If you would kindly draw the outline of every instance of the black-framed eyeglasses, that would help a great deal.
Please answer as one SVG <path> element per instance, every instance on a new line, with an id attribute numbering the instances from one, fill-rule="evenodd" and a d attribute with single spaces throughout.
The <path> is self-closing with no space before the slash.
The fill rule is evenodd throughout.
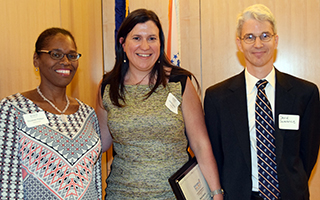
<path id="1" fill-rule="evenodd" d="M 62 51 L 58 50 L 50 50 L 52 51 L 46 50 L 40 50 L 36 52 L 41 53 L 45 53 L 49 54 L 52 59 L 57 60 L 61 60 L 66 54 L 66 57 L 67 57 L 69 61 L 77 61 L 81 56 L 81 54 L 76 52 L 66 53 L 68 54 L 63 53 Z"/>
<path id="2" fill-rule="evenodd" d="M 260 36 L 256 36 L 252 34 L 248 34 L 244 35 L 244 37 L 240 39 L 243 40 L 245 43 L 250 44 L 251 44 L 255 42 L 257 37 L 259 37 L 262 42 L 269 42 L 275 34 L 272 34 L 268 32 L 263 32 Z"/>

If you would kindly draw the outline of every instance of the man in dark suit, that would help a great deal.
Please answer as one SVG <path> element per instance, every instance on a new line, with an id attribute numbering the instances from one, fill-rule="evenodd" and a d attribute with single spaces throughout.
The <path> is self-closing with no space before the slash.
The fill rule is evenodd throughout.
<path id="1" fill-rule="evenodd" d="M 230 78 L 207 89 L 204 102 L 205 115 L 207 127 L 213 150 L 218 166 L 221 184 L 225 192 L 225 200 L 275 199 L 292 200 L 304 200 L 309 199 L 308 180 L 317 159 L 320 138 L 319 113 L 319 93 L 317 85 L 278 71 L 273 65 L 275 50 L 278 44 L 278 36 L 276 31 L 275 20 L 273 15 L 268 8 L 260 4 L 248 7 L 238 17 L 237 38 L 236 42 L 239 49 L 244 55 L 246 67 L 241 73 Z"/>

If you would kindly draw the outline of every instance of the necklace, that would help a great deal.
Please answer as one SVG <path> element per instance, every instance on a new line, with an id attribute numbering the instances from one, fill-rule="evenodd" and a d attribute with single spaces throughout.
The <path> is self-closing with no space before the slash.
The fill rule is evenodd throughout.
<path id="1" fill-rule="evenodd" d="M 135 84 L 136 85 L 141 85 L 139 84 L 143 82 L 142 81 L 151 73 L 149 73 L 145 75 L 140 81 Z"/>
<path id="2" fill-rule="evenodd" d="M 37 86 L 37 91 L 40 96 L 51 105 L 54 109 L 60 113 L 60 117 L 59 115 L 60 119 L 64 122 L 68 122 L 67 121 L 66 115 L 64 115 L 65 112 L 68 108 L 70 103 L 68 98 L 66 94 L 66 98 L 67 104 L 66 106 L 63 111 L 62 111 L 55 106 L 51 101 L 44 96 L 40 90 L 39 86 Z"/>

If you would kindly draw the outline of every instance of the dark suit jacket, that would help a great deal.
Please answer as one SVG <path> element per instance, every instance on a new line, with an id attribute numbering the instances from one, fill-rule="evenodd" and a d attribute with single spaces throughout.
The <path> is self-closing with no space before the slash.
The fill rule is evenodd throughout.
<path id="1" fill-rule="evenodd" d="M 317 158 L 320 138 L 319 113 L 319 92 L 317 86 L 314 84 L 287 74 L 282 73 L 276 70 L 275 117 L 275 127 L 276 149 L 279 183 L 282 199 L 287 200 L 300 200 L 309 199 L 308 180 Z M 244 71 L 239 74 L 213 86 L 207 89 L 204 102 L 205 115 L 206 123 L 214 154 L 217 161 L 220 177 L 222 187 L 225 191 L 225 200 L 250 200 L 252 187 L 251 174 L 251 162 L 249 132 L 245 78 Z M 279 130 L 279 114 L 292 114 L 300 116 L 300 123 L 299 130 Z"/>

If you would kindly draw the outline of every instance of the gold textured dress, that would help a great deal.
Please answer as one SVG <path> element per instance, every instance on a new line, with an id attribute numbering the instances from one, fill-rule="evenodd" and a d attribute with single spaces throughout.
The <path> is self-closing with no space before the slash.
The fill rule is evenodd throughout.
<path id="1" fill-rule="evenodd" d="M 182 103 L 182 87 L 180 82 L 169 82 L 165 89 L 162 85 L 146 100 L 145 96 L 150 90 L 148 85 L 129 85 L 125 86 L 125 90 L 126 106 L 121 108 L 114 106 L 109 97 L 109 84 L 105 88 L 103 99 L 103 103 L 108 113 L 108 124 L 113 140 L 115 154 L 110 175 L 107 180 L 106 200 L 142 199 L 165 200 L 174 200 L 175 198 L 167 179 L 172 175 L 183 165 L 188 161 L 188 154 L 186 150 L 188 142 L 185 133 L 185 127 L 180 104 L 178 110 L 178 115 L 167 108 L 165 103 L 170 92 Z"/>

